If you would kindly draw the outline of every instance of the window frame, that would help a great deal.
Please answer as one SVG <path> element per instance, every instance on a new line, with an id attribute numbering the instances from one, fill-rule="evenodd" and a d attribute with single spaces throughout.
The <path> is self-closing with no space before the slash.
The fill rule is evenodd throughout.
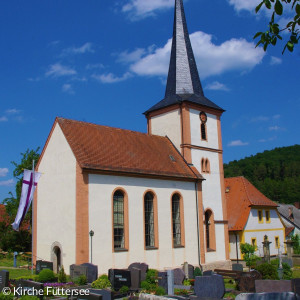
<path id="1" fill-rule="evenodd" d="M 257 248 L 257 238 L 256 237 L 252 237 L 251 240 L 251 245 L 254 246 L 255 246 L 256 250 Z M 254 244 L 253 243 L 254 240 Z"/>
<path id="2" fill-rule="evenodd" d="M 280 240 L 279 236 L 275 236 L 274 238 L 275 242 L 274 246 L 275 244 L 275 249 L 279 249 L 280 247 Z M 278 239 L 278 244 L 276 243 L 276 239 Z"/>
<path id="3" fill-rule="evenodd" d="M 271 215 L 270 210 L 265 210 L 265 215 L 266 223 L 270 224 L 271 222 Z M 267 212 L 268 214 L 268 219 L 267 216 Z"/>
<path id="4" fill-rule="evenodd" d="M 263 224 L 264 223 L 264 219 L 263 210 L 262 209 L 258 209 L 257 212 L 258 222 L 259 224 Z M 260 212 L 261 214 L 261 221 L 260 218 Z"/>
<path id="5" fill-rule="evenodd" d="M 184 211 L 183 198 L 180 192 L 176 191 L 171 196 L 170 202 L 171 208 L 171 229 L 172 247 L 175 248 L 181 248 L 185 247 L 185 232 L 184 227 L 185 229 L 184 218 Z M 179 197 L 179 210 L 180 230 L 180 244 L 175 244 L 174 241 L 174 228 L 173 209 L 173 197 L 176 195 L 180 196 Z"/>

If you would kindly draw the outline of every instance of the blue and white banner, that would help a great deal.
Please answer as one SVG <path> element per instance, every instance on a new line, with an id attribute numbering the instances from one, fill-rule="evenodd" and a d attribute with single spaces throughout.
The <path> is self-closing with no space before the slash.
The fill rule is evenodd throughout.
<path id="1" fill-rule="evenodd" d="M 25 216 L 28 211 L 30 206 L 33 199 L 34 192 L 38 182 L 41 176 L 41 173 L 30 171 L 32 170 L 24 170 L 24 173 L 22 187 L 21 197 L 17 214 L 14 222 L 12 226 L 14 230 L 19 231 L 19 228 Z"/>

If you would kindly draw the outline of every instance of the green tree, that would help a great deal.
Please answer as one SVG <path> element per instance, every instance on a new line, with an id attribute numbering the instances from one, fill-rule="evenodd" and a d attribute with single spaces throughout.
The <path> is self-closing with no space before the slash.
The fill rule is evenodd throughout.
<path id="1" fill-rule="evenodd" d="M 259 261 L 259 257 L 255 255 L 256 247 L 255 245 L 252 245 L 248 243 L 241 243 L 240 245 L 241 253 L 243 254 L 243 258 L 246 263 L 246 266 L 248 266 L 250 271 L 252 265 L 253 267 L 258 259 Z"/>
<path id="2" fill-rule="evenodd" d="M 264 5 L 267 9 L 272 11 L 272 15 L 267 30 L 263 32 L 257 32 L 253 39 L 260 38 L 256 46 L 256 47 L 262 43 L 264 51 L 266 51 L 268 46 L 271 45 L 275 46 L 278 40 L 282 40 L 281 34 L 285 31 L 289 31 L 289 36 L 288 40 L 285 45 L 282 52 L 283 54 L 287 48 L 292 53 L 294 49 L 296 44 L 298 44 L 300 36 L 299 34 L 300 16 L 300 0 L 264 0 L 255 8 L 256 14 Z M 291 9 L 293 16 L 291 20 L 287 22 L 284 26 L 280 26 L 278 21 L 278 17 L 283 15 L 284 11 L 290 9 Z"/>

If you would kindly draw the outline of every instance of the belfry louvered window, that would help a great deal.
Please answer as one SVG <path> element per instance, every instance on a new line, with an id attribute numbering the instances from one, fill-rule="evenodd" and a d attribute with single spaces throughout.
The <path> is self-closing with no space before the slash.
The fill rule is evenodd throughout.
<path id="1" fill-rule="evenodd" d="M 174 194 L 172 198 L 172 215 L 173 235 L 173 245 L 176 246 L 180 246 L 181 244 L 181 218 L 180 213 L 181 215 L 180 208 L 180 197 L 178 194 Z"/>
<path id="2" fill-rule="evenodd" d="M 155 245 L 155 239 L 154 220 L 154 200 L 153 195 L 149 192 L 147 192 L 144 198 L 144 202 L 145 220 L 145 246 L 148 247 L 154 247 Z"/>
<path id="3" fill-rule="evenodd" d="M 114 248 L 117 249 L 121 249 L 125 247 L 125 243 L 124 224 L 124 195 L 121 191 L 117 191 L 114 193 L 113 200 L 113 215 L 114 221 L 113 225 L 114 233 Z"/>

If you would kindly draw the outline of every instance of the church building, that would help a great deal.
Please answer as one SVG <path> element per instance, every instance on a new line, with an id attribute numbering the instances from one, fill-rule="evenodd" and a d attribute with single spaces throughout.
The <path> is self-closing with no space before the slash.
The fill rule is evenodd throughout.
<path id="1" fill-rule="evenodd" d="M 56 119 L 43 150 L 36 169 L 43 174 L 36 191 L 34 201 L 34 258 L 53 261 L 55 271 L 62 265 L 68 271 L 70 265 L 91 262 L 98 265 L 99 274 L 106 273 L 109 268 L 127 268 L 132 262 L 146 262 L 150 268 L 161 269 L 169 267 L 179 267 L 185 262 L 196 266 L 201 264 L 204 268 L 229 267 L 229 242 L 223 167 L 221 125 L 220 119 L 224 110 L 205 97 L 198 72 L 188 32 L 182 0 L 176 0 L 172 47 L 166 90 L 164 98 L 145 112 L 148 132 L 142 133 L 61 118 Z M 90 231 L 95 232 L 91 238 Z"/>

